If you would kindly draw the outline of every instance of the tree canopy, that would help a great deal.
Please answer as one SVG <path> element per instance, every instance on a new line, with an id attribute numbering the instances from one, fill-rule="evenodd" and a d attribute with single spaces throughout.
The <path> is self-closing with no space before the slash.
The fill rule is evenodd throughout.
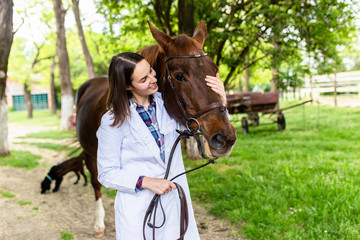
<path id="1" fill-rule="evenodd" d="M 204 49 L 220 67 L 221 78 L 229 89 L 238 85 L 245 69 L 249 68 L 251 75 L 251 84 L 269 84 L 272 78 L 271 69 L 277 69 L 278 80 L 277 87 L 281 89 L 299 86 L 304 75 L 311 73 L 323 73 L 340 69 L 346 69 L 343 58 L 353 59 L 352 69 L 357 69 L 359 58 L 359 53 L 351 50 L 356 40 L 356 22 L 359 11 L 356 0 L 320 0 L 316 1 L 302 0 L 295 1 L 265 0 L 244 0 L 240 1 L 230 0 L 207 1 L 203 0 L 169 0 L 165 1 L 153 0 L 127 0 L 123 1 L 111 0 L 94 0 L 98 20 L 100 15 L 103 23 L 101 31 L 95 31 L 93 27 L 96 21 L 83 25 L 86 38 L 90 53 L 93 58 L 96 75 L 106 75 L 109 59 L 115 54 L 125 51 L 137 51 L 143 47 L 154 43 L 147 25 L 146 20 L 150 20 L 161 30 L 171 35 L 178 34 L 202 20 L 206 21 L 209 34 Z M 68 42 L 70 62 L 71 80 L 75 89 L 87 78 L 86 67 L 80 44 L 76 36 L 75 22 L 73 28 L 68 28 L 66 37 Z M 50 27 L 51 31 L 55 31 L 54 14 L 50 10 L 43 13 L 42 21 Z M 52 49 L 44 52 L 55 52 L 54 39 L 55 35 L 49 34 L 44 40 L 44 45 Z M 40 2 L 36 2 L 31 6 L 39 7 Z M 80 13 L 83 11 L 80 2 Z M 192 21 L 185 22 L 189 17 Z M 47 72 L 43 75 L 49 76 Z"/>

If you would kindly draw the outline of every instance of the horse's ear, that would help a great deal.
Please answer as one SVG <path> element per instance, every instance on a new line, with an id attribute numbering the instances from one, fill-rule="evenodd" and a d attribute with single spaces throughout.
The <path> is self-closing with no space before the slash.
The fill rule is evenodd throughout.
<path id="1" fill-rule="evenodd" d="M 203 47 L 206 39 L 207 33 L 206 22 L 204 21 L 200 21 L 202 22 L 199 22 L 195 29 L 193 34 L 193 38 Z"/>
<path id="2" fill-rule="evenodd" d="M 174 41 L 172 38 L 163 32 L 154 27 L 149 20 L 147 20 L 149 27 L 151 31 L 152 35 L 156 41 L 163 50 L 166 50 L 167 47 L 171 45 Z"/>

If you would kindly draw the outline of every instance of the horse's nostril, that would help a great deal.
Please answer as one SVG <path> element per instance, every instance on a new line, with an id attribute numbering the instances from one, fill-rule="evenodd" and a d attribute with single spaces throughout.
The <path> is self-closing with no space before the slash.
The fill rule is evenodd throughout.
<path id="1" fill-rule="evenodd" d="M 210 143 L 211 147 L 215 149 L 220 149 L 224 147 L 226 143 L 226 142 L 223 136 L 219 134 L 217 134 L 211 138 Z"/>

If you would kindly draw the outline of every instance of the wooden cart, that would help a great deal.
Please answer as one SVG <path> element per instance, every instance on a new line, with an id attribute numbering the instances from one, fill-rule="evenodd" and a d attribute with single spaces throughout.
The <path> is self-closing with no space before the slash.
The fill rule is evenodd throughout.
<path id="1" fill-rule="evenodd" d="M 245 113 L 248 115 L 241 118 L 241 122 L 242 130 L 246 135 L 249 131 L 249 121 L 252 126 L 258 126 L 260 122 L 259 119 L 259 112 L 263 115 L 270 114 L 270 118 L 273 122 L 277 124 L 280 131 L 285 130 L 286 126 L 286 121 L 284 116 L 282 112 L 287 109 L 295 107 L 313 101 L 309 100 L 297 104 L 286 107 L 287 108 L 278 109 L 278 105 L 279 97 L 278 93 L 272 93 L 250 92 L 240 92 L 242 93 L 228 94 L 227 97 L 227 107 L 230 114 Z"/>

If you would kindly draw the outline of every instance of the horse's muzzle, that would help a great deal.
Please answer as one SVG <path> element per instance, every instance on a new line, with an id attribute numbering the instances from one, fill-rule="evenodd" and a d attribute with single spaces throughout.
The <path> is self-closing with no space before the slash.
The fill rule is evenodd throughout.
<path id="1" fill-rule="evenodd" d="M 210 145 L 212 149 L 220 150 L 220 149 L 225 147 L 226 143 L 225 137 L 219 134 L 215 134 L 217 135 L 212 136 L 209 143 L 210 143 Z"/>

